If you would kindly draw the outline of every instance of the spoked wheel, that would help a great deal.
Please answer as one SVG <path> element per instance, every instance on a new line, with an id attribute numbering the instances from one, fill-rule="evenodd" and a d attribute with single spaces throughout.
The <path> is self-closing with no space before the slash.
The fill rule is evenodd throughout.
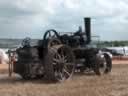
<path id="1" fill-rule="evenodd" d="M 111 72 L 112 66 L 112 61 L 109 55 L 106 54 L 105 53 L 103 58 L 99 60 L 99 58 L 97 58 L 96 67 L 96 74 L 99 75 L 106 74 L 110 72 Z"/>
<path id="2" fill-rule="evenodd" d="M 46 69 L 45 73 L 46 72 L 45 74 L 48 80 L 52 80 L 61 82 L 68 79 L 73 75 L 75 68 L 75 63 L 74 61 L 75 59 L 72 51 L 71 48 L 65 45 L 56 45 L 49 49 L 48 53 L 45 59 L 45 71 Z"/>
<path id="3" fill-rule="evenodd" d="M 54 37 L 58 38 L 59 36 L 59 35 L 56 30 L 52 29 L 48 30 L 45 32 L 43 39 L 44 37 L 44 40 L 54 38 L 52 37 L 56 38 Z"/>
<path id="4" fill-rule="evenodd" d="M 53 29 L 49 29 L 51 30 L 47 30 L 44 35 L 43 40 L 43 45 L 44 43 L 43 47 L 44 45 L 47 49 L 48 48 L 59 43 L 62 43 L 60 41 L 60 37 L 57 31 Z"/>

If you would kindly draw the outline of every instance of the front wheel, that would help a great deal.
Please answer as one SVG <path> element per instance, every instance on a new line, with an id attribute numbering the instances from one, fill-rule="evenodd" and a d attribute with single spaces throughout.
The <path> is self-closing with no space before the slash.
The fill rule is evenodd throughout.
<path id="1" fill-rule="evenodd" d="M 103 53 L 102 58 L 98 56 L 95 57 L 94 71 L 97 75 L 107 74 L 107 73 L 111 72 L 112 66 L 112 62 L 111 58 L 108 54 L 104 54 Z"/>

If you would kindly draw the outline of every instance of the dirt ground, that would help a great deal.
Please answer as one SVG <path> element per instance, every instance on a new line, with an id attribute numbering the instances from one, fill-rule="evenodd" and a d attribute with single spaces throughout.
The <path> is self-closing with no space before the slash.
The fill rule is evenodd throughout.
<path id="1" fill-rule="evenodd" d="M 114 60 L 113 59 L 112 64 L 128 64 L 128 60 Z"/>
<path id="2" fill-rule="evenodd" d="M 97 76 L 92 73 L 88 74 L 75 74 L 72 79 L 62 83 L 50 84 L 47 83 L 42 80 L 25 81 L 23 80 L 18 76 L 14 74 L 13 73 L 13 77 L 8 77 L 7 72 L 7 65 L 0 65 L 0 70 L 4 70 L 2 71 L 0 71 L 0 95 L 3 96 L 128 96 L 128 61 L 119 61 L 115 60 L 114 62 L 113 60 L 113 68 L 111 73 L 106 75 L 101 76 Z M 6 70 L 4 73 L 3 71 L 6 69 Z"/>

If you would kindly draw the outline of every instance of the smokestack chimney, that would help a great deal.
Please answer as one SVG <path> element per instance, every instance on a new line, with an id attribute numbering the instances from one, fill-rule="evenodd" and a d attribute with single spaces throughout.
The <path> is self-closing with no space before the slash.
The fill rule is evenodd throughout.
<path id="1" fill-rule="evenodd" d="M 87 17 L 85 18 L 84 19 L 85 27 L 85 31 L 87 38 L 86 44 L 89 44 L 91 41 L 91 18 Z"/>

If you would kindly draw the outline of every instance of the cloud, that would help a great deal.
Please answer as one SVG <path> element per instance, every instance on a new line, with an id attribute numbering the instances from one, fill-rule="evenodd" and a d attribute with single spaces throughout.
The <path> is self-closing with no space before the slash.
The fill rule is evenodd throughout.
<path id="1" fill-rule="evenodd" d="M 128 35 L 127 31 L 128 19 L 128 0 L 87 0 L 57 0 L 8 0 L 1 0 L 0 3 L 0 37 L 3 38 L 24 38 L 25 36 L 29 36 L 33 38 L 42 38 L 43 33 L 48 29 L 53 28 L 60 32 L 65 32 L 65 31 L 70 32 L 74 32 L 78 29 L 78 25 L 83 26 L 83 17 L 91 17 L 92 19 L 92 34 L 94 35 L 98 35 L 100 36 L 102 40 L 127 40 L 127 35 Z"/>

